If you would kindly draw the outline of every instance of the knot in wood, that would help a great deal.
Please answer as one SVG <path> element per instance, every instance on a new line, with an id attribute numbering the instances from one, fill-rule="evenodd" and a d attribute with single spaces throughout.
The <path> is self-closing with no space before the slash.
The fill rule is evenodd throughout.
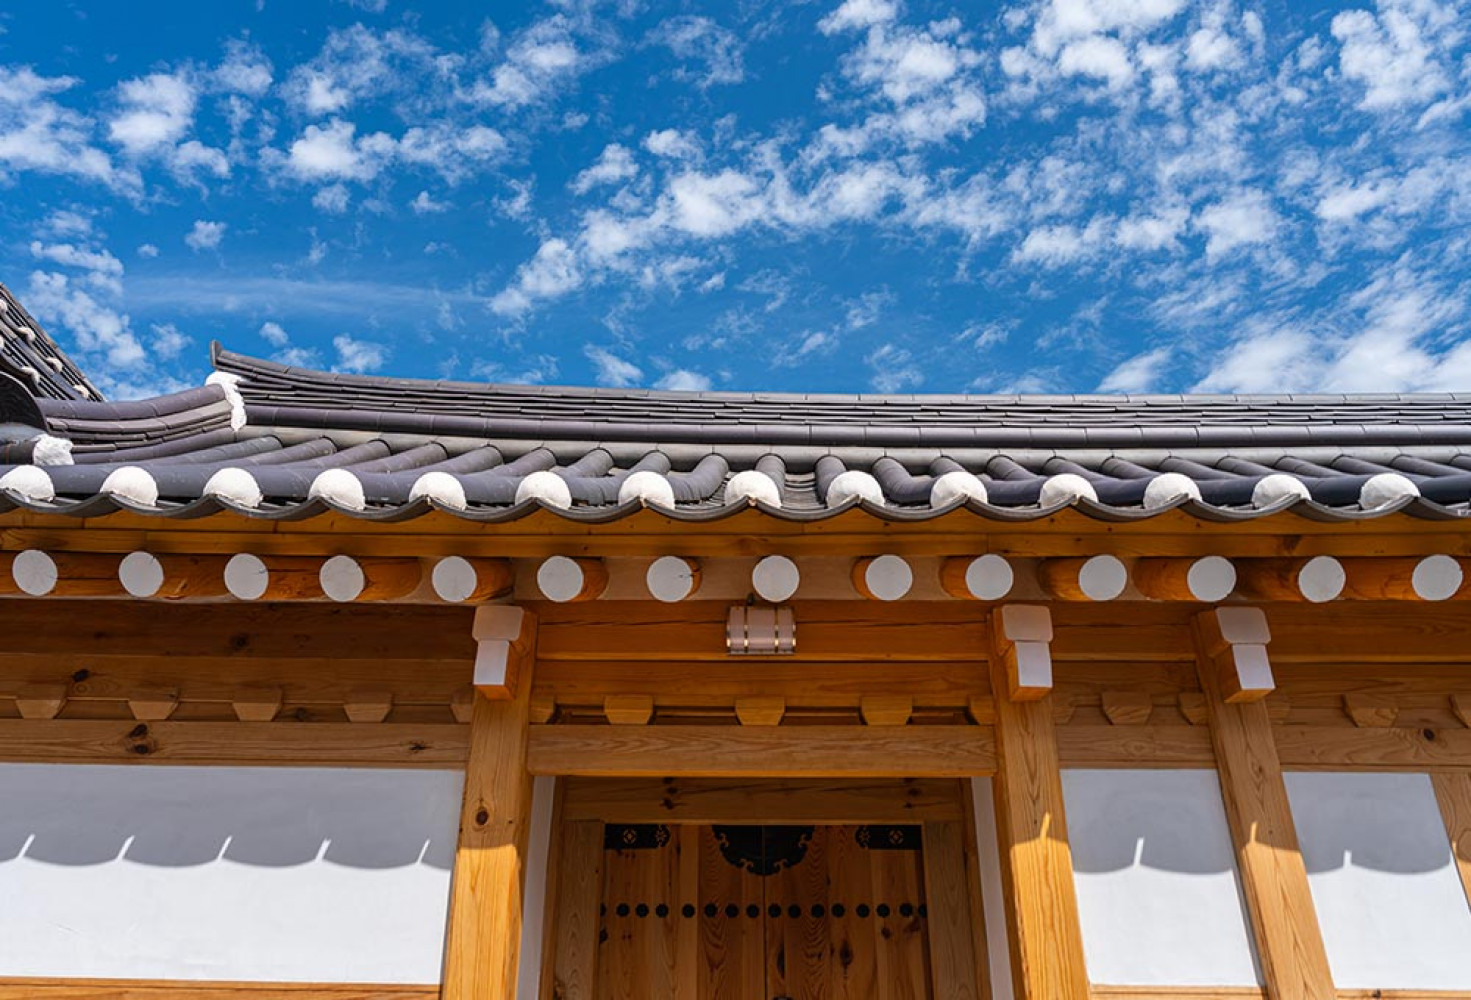
<path id="1" fill-rule="evenodd" d="M 481 807 L 475 814 L 475 822 L 477 826 L 483 826 L 487 824 L 490 817 L 487 809 Z"/>

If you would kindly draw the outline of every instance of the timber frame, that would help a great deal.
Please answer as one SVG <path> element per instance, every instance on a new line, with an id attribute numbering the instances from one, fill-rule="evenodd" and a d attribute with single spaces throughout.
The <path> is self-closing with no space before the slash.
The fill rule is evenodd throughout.
<path id="1" fill-rule="evenodd" d="M 556 955 L 587 956 L 586 935 L 558 921 L 593 891 L 585 865 L 571 861 L 597 843 L 587 825 L 608 821 L 704 822 L 755 812 L 772 819 L 850 821 L 898 815 L 965 828 L 966 865 L 975 868 L 971 779 L 992 779 L 1015 994 L 1018 998 L 1357 997 L 1332 986 L 1285 800 L 1283 770 L 1393 770 L 1431 773 L 1468 894 L 1471 888 L 1471 639 L 1460 600 L 1248 601 L 1218 606 L 1257 612 L 1270 630 L 1259 642 L 1193 599 L 959 601 L 942 592 L 939 557 L 990 550 L 1025 559 L 1071 550 L 1166 560 L 1208 553 L 1247 559 L 1330 552 L 1359 570 L 1379 560 L 1471 551 L 1471 540 L 1440 525 L 1402 521 L 1288 534 L 1159 523 L 1081 534 L 1066 515 L 1011 535 L 957 536 L 933 524 L 874 532 L 682 533 L 669 523 L 652 532 L 466 531 L 337 530 L 250 523 L 163 532 L 119 514 L 96 525 L 15 512 L 0 518 L 4 548 L 100 553 L 140 547 L 207 558 L 239 549 L 297 557 L 430 558 L 453 551 L 514 566 L 497 596 L 525 610 L 528 629 L 498 637 L 478 629 L 473 605 L 441 603 L 26 598 L 1 602 L 0 761 L 466 768 L 467 784 L 442 995 L 463 1000 L 510 997 L 529 967 L 538 970 L 542 997 L 585 997 L 587 974 L 558 967 Z M 1214 768 L 1220 773 L 1265 984 L 1263 989 L 1169 990 L 1090 985 L 1083 962 L 1058 776 L 1060 768 Z M 759 659 L 730 658 L 722 643 L 728 602 L 701 597 L 670 604 L 630 597 L 621 560 L 671 551 L 737 561 L 778 550 L 810 570 L 820 597 L 790 601 L 800 632 L 794 655 Z M 0 981 L 0 995 L 67 998 L 283 995 L 350 1000 L 439 996 L 441 988 L 31 981 Z M 844 595 L 828 563 L 849 565 L 877 550 L 904 553 L 933 578 L 897 602 Z M 535 776 L 558 779 L 539 887 L 546 904 L 535 955 L 518 955 Z M 539 599 L 526 577 L 542 557 L 559 554 L 606 561 L 614 586 L 596 599 L 559 603 Z M 1005 666 L 1029 642 L 1046 658 L 1047 683 L 1019 697 Z M 1270 664 L 1270 687 L 1242 695 L 1241 649 L 1261 645 Z M 478 648 L 498 641 L 513 668 L 476 693 Z M 986 972 L 987 939 L 978 901 L 962 957 Z M 1001 612 L 1022 605 L 1045 611 L 1047 632 L 1016 631 Z M 61 614 L 82 626 L 47 628 Z"/>

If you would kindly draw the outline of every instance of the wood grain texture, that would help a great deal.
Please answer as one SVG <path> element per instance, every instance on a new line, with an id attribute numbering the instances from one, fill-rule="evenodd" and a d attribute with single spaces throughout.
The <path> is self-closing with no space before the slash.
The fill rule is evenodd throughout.
<path id="1" fill-rule="evenodd" d="M 955 821 L 924 823 L 923 844 L 925 891 L 929 911 L 928 928 L 931 978 L 936 996 L 961 1000 L 977 1000 L 985 994 L 977 981 L 977 969 L 982 967 L 975 950 L 984 943 L 983 918 L 972 912 L 972 894 L 963 846 L 965 824 Z"/>
<path id="2" fill-rule="evenodd" d="M 603 890 L 603 823 L 594 821 L 564 821 L 561 830 L 556 879 L 551 953 L 552 975 L 543 977 L 542 1000 L 591 1000 L 595 984 L 599 928 L 598 912 Z"/>
<path id="3" fill-rule="evenodd" d="M 1258 958 L 1268 994 L 1274 1000 L 1333 1000 L 1334 989 L 1290 809 L 1267 706 L 1260 701 L 1229 703 L 1217 663 L 1207 652 L 1208 635 L 1197 632 L 1198 661 L 1227 814 L 1235 847 L 1240 879 L 1254 933 Z"/>
<path id="4" fill-rule="evenodd" d="M 1063 768 L 1192 768 L 1215 766 L 1215 753 L 1208 731 L 1203 727 L 1185 725 L 1125 726 L 1072 724 L 1055 727 L 1059 760 Z"/>
<path id="5" fill-rule="evenodd" d="M 669 725 L 632 727 L 545 725 L 531 728 L 527 763 L 533 774 L 615 777 L 664 777 L 668 776 L 801 778 L 806 777 L 961 777 L 990 774 L 996 767 L 995 740 L 986 728 L 970 726 L 798 726 L 766 727 Z"/>
<path id="6" fill-rule="evenodd" d="M 443 1000 L 513 1000 L 516 990 L 532 780 L 526 766 L 531 684 L 522 683 L 511 701 L 477 697 L 470 729 L 470 748 L 457 853 L 452 880 L 444 969 Z"/>
<path id="7" fill-rule="evenodd" d="M 1395 727 L 1375 728 L 1281 725 L 1273 728 L 1277 756 L 1282 766 L 1292 770 L 1411 770 L 1466 769 L 1471 760 L 1471 730 Z"/>
<path id="8" fill-rule="evenodd" d="M 367 726 L 339 723 L 152 722 L 69 720 L 0 720 L 0 761 L 22 763 L 109 763 L 213 765 L 333 766 L 462 768 L 468 756 L 468 736 L 464 727 L 448 724 L 386 724 Z"/>
<path id="9" fill-rule="evenodd" d="M 571 821 L 596 820 L 615 823 L 711 824 L 761 822 L 807 825 L 850 825 L 958 820 L 961 816 L 960 785 L 953 779 L 904 779 L 722 780 L 703 778 L 569 778 L 562 782 L 564 816 Z"/>
<path id="10" fill-rule="evenodd" d="M 1019 1000 L 1084 1000 L 1089 996 L 1075 886 L 1065 820 L 1057 744 L 1049 696 L 1029 703 L 1000 698 L 996 702 L 997 767 L 994 788 L 1006 907 L 1011 943 L 1014 996 Z M 998 689 L 1005 687 L 1004 665 L 997 659 L 992 662 L 992 684 Z"/>
<path id="11" fill-rule="evenodd" d="M 1431 779 L 1445 824 L 1455 863 L 1470 905 L 1471 903 L 1471 771 L 1453 774 L 1432 774 Z"/>
<path id="12" fill-rule="evenodd" d="M 281 998 L 292 1000 L 428 1000 L 439 997 L 439 985 L 367 985 L 292 983 L 75 979 L 0 978 L 0 1000 L 235 1000 Z"/>

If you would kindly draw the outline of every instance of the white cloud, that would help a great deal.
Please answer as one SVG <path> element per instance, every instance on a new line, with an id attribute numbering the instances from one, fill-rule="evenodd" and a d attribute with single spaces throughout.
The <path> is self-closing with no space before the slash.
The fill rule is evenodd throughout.
<path id="1" fill-rule="evenodd" d="M 583 274 L 575 252 L 564 240 L 553 238 L 543 242 L 532 260 L 525 263 L 518 270 L 515 282 L 491 299 L 491 308 L 497 315 L 516 316 L 524 313 L 538 300 L 562 295 L 580 286 L 583 280 Z"/>
<path id="2" fill-rule="evenodd" d="M 193 340 L 173 324 L 156 324 L 151 327 L 153 335 L 149 344 L 153 355 L 162 360 L 175 360 Z"/>
<path id="3" fill-rule="evenodd" d="M 74 176 L 124 189 L 136 187 L 136 177 L 116 170 L 107 153 L 91 145 L 92 123 L 82 115 L 59 104 L 53 96 L 75 88 L 80 81 L 73 77 L 41 77 L 29 67 L 12 68 L 0 65 L 0 179 L 13 172 L 30 170 Z"/>
<path id="4" fill-rule="evenodd" d="M 378 370 L 385 364 L 389 355 L 388 346 L 379 343 L 355 339 L 345 334 L 334 337 L 332 342 L 335 349 L 337 360 L 333 370 L 354 373 L 365 373 Z"/>
<path id="5" fill-rule="evenodd" d="M 149 259 L 158 257 L 160 252 L 156 245 L 146 243 L 138 246 L 136 251 L 139 257 Z"/>
<path id="6" fill-rule="evenodd" d="M 44 244 L 39 241 L 31 241 L 30 248 L 31 256 L 66 266 L 94 272 L 111 277 L 120 277 L 123 273 L 123 264 L 114 256 L 105 250 L 90 250 L 70 244 Z"/>
<path id="7" fill-rule="evenodd" d="M 184 238 L 184 242 L 194 251 L 199 251 L 218 248 L 228 227 L 227 223 L 215 221 L 196 220 L 191 230 Z"/>
<path id="8" fill-rule="evenodd" d="M 474 100 L 485 103 L 515 108 L 537 103 L 557 91 L 558 87 L 590 66 L 592 59 L 579 49 L 571 21 L 566 15 L 558 14 L 533 24 L 520 32 L 508 48 L 502 62 L 492 71 L 490 81 L 481 83 L 470 93 Z"/>
<path id="9" fill-rule="evenodd" d="M 289 336 L 284 328 L 278 323 L 271 321 L 267 321 L 259 328 L 259 335 L 275 348 L 285 348 L 289 342 Z"/>
<path id="10" fill-rule="evenodd" d="M 616 183 L 631 179 L 638 175 L 638 167 L 630 150 L 621 144 L 612 143 L 606 146 L 595 163 L 578 174 L 569 185 L 574 193 L 581 195 L 598 186 Z"/>
<path id="11" fill-rule="evenodd" d="M 683 369 L 676 369 L 661 377 L 655 384 L 655 388 L 663 390 L 687 392 L 706 392 L 712 387 L 712 381 L 710 377 L 694 371 Z"/>
<path id="12" fill-rule="evenodd" d="M 890 394 L 920 387 L 924 380 L 923 373 L 914 362 L 910 352 L 891 343 L 885 343 L 864 358 L 871 371 L 870 384 L 876 392 Z"/>
<path id="13" fill-rule="evenodd" d="M 693 80 L 703 87 L 740 83 L 745 77 L 743 62 L 743 47 L 738 35 L 707 17 L 684 15 L 670 18 L 661 23 L 650 35 L 650 41 L 668 47 L 678 59 L 702 64 L 698 71 L 680 70 L 679 77 Z"/>
<path id="14" fill-rule="evenodd" d="M 396 144 L 392 137 L 380 132 L 357 137 L 355 124 L 333 118 L 327 126 L 308 125 L 301 136 L 290 145 L 288 156 L 288 167 L 300 178 L 306 180 L 322 180 L 337 179 L 366 181 L 375 177 L 394 153 Z"/>
<path id="15" fill-rule="evenodd" d="M 401 161 L 411 164 L 432 167 L 452 183 L 459 181 L 481 166 L 499 159 L 508 146 L 500 132 L 487 126 L 474 125 L 462 128 L 442 122 L 425 127 L 417 127 L 407 130 L 399 141 L 396 154 Z"/>
<path id="16" fill-rule="evenodd" d="M 1170 347 L 1162 347 L 1132 357 L 1115 367 L 1101 382 L 1098 387 L 1099 392 L 1142 393 L 1151 391 L 1158 382 L 1164 368 L 1173 355 Z"/>
<path id="17" fill-rule="evenodd" d="M 183 72 L 175 73 L 155 73 L 121 83 L 118 89 L 120 111 L 110 120 L 108 128 L 110 138 L 132 155 L 140 155 L 179 141 L 192 125 L 198 90 Z"/>
<path id="18" fill-rule="evenodd" d="M 414 213 L 418 215 L 435 214 L 445 212 L 451 207 L 448 203 L 434 200 L 427 190 L 421 190 L 418 194 L 410 203 L 410 207 Z"/>
<path id="19" fill-rule="evenodd" d="M 1200 211 L 1197 218 L 1198 227 L 1208 235 L 1206 251 L 1208 258 L 1216 258 L 1240 246 L 1271 243 L 1275 237 L 1281 221 L 1264 192 L 1250 190 L 1242 190 L 1225 199 L 1207 206 Z"/>
<path id="20" fill-rule="evenodd" d="M 259 46 L 236 38 L 226 43 L 226 56 L 212 73 L 213 81 L 217 88 L 228 93 L 241 94 L 258 98 L 268 91 L 273 81 L 273 66 Z"/>
<path id="21" fill-rule="evenodd" d="M 329 185 L 320 189 L 313 195 L 312 202 L 313 206 L 319 210 L 331 214 L 341 214 L 347 210 L 350 200 L 350 194 L 345 185 L 339 183 Z"/>
<path id="22" fill-rule="evenodd" d="M 623 388 L 633 385 L 642 378 L 642 370 L 634 364 L 618 357 L 606 349 L 589 344 L 584 347 L 584 354 L 594 364 L 596 382 L 600 385 L 617 388 Z"/>
<path id="23" fill-rule="evenodd" d="M 650 132 L 643 141 L 643 147 L 655 156 L 672 159 L 694 159 L 700 156 L 700 148 L 698 142 L 688 133 L 672 128 Z"/>
<path id="24" fill-rule="evenodd" d="M 377 33 L 359 23 L 331 31 L 321 51 L 311 60 L 294 68 L 287 77 L 283 89 L 286 99 L 301 112 L 312 115 L 339 114 L 354 104 L 394 91 L 408 92 L 411 100 L 422 100 L 426 90 L 434 90 L 442 65 L 432 45 L 408 31 L 398 29 Z"/>
<path id="25" fill-rule="evenodd" d="M 849 30 L 866 28 L 892 21 L 898 16 L 898 5 L 890 0 L 847 0 L 826 16 L 818 23 L 819 30 L 825 34 L 834 34 Z"/>
<path id="26" fill-rule="evenodd" d="M 1452 4 L 1442 5 L 1431 0 L 1379 0 L 1376 14 L 1363 10 L 1346 11 L 1333 17 L 1331 32 L 1341 45 L 1340 66 L 1343 75 L 1365 87 L 1360 106 L 1371 111 L 1429 103 L 1448 89 L 1449 81 L 1441 60 L 1450 44 L 1457 40 L 1465 22 Z"/>
<path id="27" fill-rule="evenodd" d="M 87 292 L 74 286 L 65 274 L 38 271 L 31 274 L 26 302 L 29 309 L 49 325 L 59 325 L 71 332 L 81 353 L 123 373 L 143 368 L 148 356 L 131 328 L 128 316 L 104 304 Z M 96 372 L 98 378 L 111 372 Z"/>

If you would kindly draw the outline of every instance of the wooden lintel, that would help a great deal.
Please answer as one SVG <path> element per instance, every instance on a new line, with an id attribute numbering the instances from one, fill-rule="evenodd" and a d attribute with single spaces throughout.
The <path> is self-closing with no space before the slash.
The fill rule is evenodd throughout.
<path id="1" fill-rule="evenodd" d="M 742 725 L 753 726 L 774 726 L 780 724 L 785 714 L 786 708 L 785 699 L 778 695 L 754 695 L 734 699 L 734 708 L 736 715 Z"/>
<path id="2" fill-rule="evenodd" d="M 342 984 L 254 981 L 202 981 L 125 979 L 0 977 L 0 1000 L 249 1000 L 254 997 L 263 1000 L 438 1000 L 439 985 Z"/>
<path id="3" fill-rule="evenodd" d="M 832 777 L 965 777 L 989 774 L 996 768 L 994 741 L 989 729 L 971 726 L 701 726 L 697 725 L 611 726 L 558 724 L 532 727 L 529 740 L 528 765 L 534 774 L 618 777 L 762 777 L 785 778 Z"/>
<path id="4" fill-rule="evenodd" d="M 991 614 L 991 630 L 994 657 L 1004 668 L 996 677 L 995 692 L 1005 692 L 1010 699 L 1020 701 L 1038 700 L 1052 691 L 1052 666 L 1050 645 L 1053 637 L 1051 614 L 1045 606 L 1008 604 L 998 608 Z"/>
<path id="5" fill-rule="evenodd" d="M 465 728 L 451 724 L 392 724 L 360 726 L 349 723 L 143 722 L 132 720 L 0 720 L 0 762 L 29 763 L 130 763 L 232 766 L 236 765 L 457 768 L 464 765 L 468 746 Z"/>
<path id="6" fill-rule="evenodd" d="M 1153 710 L 1153 703 L 1149 693 L 1141 691 L 1106 690 L 1101 693 L 1101 704 L 1103 713 L 1112 725 L 1143 725 L 1148 722 Z"/>
<path id="7" fill-rule="evenodd" d="M 821 825 L 849 825 L 961 820 L 962 816 L 958 783 L 954 779 L 936 778 L 912 779 L 714 779 L 688 777 L 680 778 L 565 778 L 564 819 L 570 822 L 593 820 L 612 823 L 649 823 L 710 824 L 750 822 L 753 815 L 769 822 Z"/>
<path id="8" fill-rule="evenodd" d="M 888 695 L 864 695 L 860 701 L 860 712 L 865 724 L 872 726 L 902 726 L 908 724 L 914 709 L 914 700 L 911 696 L 890 694 Z"/>

